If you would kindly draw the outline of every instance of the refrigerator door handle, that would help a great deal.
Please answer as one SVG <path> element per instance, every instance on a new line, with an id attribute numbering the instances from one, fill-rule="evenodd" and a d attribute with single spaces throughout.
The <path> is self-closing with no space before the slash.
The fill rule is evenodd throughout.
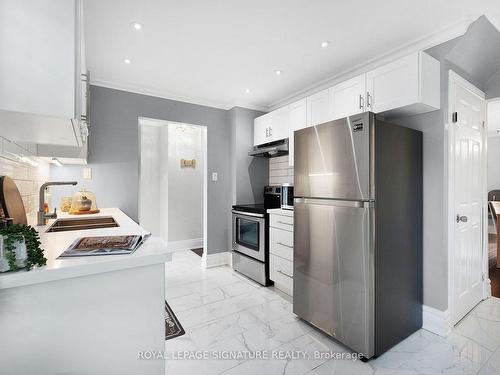
<path id="1" fill-rule="evenodd" d="M 374 207 L 374 201 L 355 201 L 343 200 L 327 199 L 305 198 L 295 198 L 294 201 L 297 204 L 303 203 L 304 204 L 313 204 L 317 205 L 336 206 L 344 207 L 363 208 L 369 208 Z"/>

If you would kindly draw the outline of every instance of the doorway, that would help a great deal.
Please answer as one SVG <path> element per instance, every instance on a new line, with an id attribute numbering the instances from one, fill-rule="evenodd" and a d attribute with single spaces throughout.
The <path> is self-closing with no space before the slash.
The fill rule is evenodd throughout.
<path id="1" fill-rule="evenodd" d="M 449 125 L 448 129 L 449 139 L 449 184 L 450 188 L 449 201 L 449 293 L 450 299 L 449 304 L 452 323 L 454 325 L 476 306 L 482 299 L 486 298 L 485 276 L 487 275 L 486 236 L 486 201 L 485 196 L 486 188 L 485 179 L 486 154 L 485 121 L 485 96 L 483 92 L 454 72 L 450 71 L 449 80 Z"/>
<path id="2" fill-rule="evenodd" d="M 172 251 L 191 250 L 201 256 L 206 254 L 206 248 L 207 172 L 207 130 L 205 126 L 144 118 L 139 118 L 139 219 L 140 225 L 165 240 Z"/>
<path id="3" fill-rule="evenodd" d="M 500 206 L 500 98 L 487 100 L 488 147 L 487 172 L 488 208 L 488 274 L 491 284 L 491 295 L 500 298 Z"/>

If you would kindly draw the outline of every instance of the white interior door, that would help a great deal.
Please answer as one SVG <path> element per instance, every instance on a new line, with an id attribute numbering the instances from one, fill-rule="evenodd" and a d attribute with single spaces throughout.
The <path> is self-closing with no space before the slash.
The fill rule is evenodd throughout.
<path id="1" fill-rule="evenodd" d="M 452 266 L 452 313 L 453 325 L 458 322 L 483 299 L 483 239 L 484 217 L 483 213 L 484 199 L 483 195 L 484 163 L 483 159 L 484 105 L 484 94 L 469 83 L 455 74 L 450 74 L 450 112 L 452 116 L 453 138 L 454 190 L 453 243 Z"/>

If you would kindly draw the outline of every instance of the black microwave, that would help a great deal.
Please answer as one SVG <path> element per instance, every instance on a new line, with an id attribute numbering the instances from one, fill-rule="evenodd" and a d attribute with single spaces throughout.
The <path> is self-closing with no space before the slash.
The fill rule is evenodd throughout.
<path id="1" fill-rule="evenodd" d="M 293 208 L 294 196 L 294 189 L 293 185 L 289 184 L 285 184 L 281 186 L 281 208 L 283 209 L 287 209 L 292 210 Z"/>

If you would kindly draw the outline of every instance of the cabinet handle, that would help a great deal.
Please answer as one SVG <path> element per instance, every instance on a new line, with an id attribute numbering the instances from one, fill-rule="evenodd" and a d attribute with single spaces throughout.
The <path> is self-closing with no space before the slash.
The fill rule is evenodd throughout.
<path id="1" fill-rule="evenodd" d="M 269 128 L 266 128 L 266 138 L 268 138 L 269 134 L 268 136 Z"/>
<path id="2" fill-rule="evenodd" d="M 293 276 L 287 273 L 280 270 L 277 270 L 277 272 L 283 275 L 293 279 Z"/>
<path id="3" fill-rule="evenodd" d="M 367 92 L 367 108 L 371 108 L 372 104 L 371 100 L 371 96 L 369 92 Z"/>
<path id="4" fill-rule="evenodd" d="M 272 134 L 272 127 L 269 127 L 269 135 L 271 138 Z"/>
<path id="5" fill-rule="evenodd" d="M 277 244 L 288 248 L 293 249 L 293 246 L 289 245 L 286 244 L 281 242 L 277 242 Z"/>
<path id="6" fill-rule="evenodd" d="M 359 98 L 359 109 L 363 110 L 364 108 L 364 99 L 362 95 L 360 93 Z"/>
<path id="7" fill-rule="evenodd" d="M 293 226 L 293 223 L 289 223 L 281 221 L 278 220 L 277 223 L 282 224 Z"/>

